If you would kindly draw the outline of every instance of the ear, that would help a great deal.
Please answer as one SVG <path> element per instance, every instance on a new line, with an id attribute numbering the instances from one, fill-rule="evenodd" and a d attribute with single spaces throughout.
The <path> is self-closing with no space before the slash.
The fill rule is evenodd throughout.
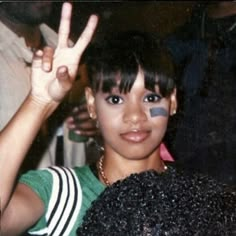
<path id="1" fill-rule="evenodd" d="M 96 111 L 95 100 L 94 94 L 91 88 L 90 87 L 86 87 L 85 90 L 85 94 L 87 103 L 87 107 L 89 114 L 90 118 L 92 119 L 96 119 L 97 117 Z"/>
<path id="2" fill-rule="evenodd" d="M 170 97 L 170 115 L 175 115 L 177 110 L 177 105 L 178 107 L 177 102 L 177 92 L 176 88 L 175 88 Z"/>

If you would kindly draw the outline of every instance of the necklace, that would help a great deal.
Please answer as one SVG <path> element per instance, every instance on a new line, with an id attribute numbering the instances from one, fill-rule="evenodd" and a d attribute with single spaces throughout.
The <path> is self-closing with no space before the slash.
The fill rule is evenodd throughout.
<path id="1" fill-rule="evenodd" d="M 98 165 L 98 169 L 99 173 L 102 178 L 102 179 L 106 186 L 110 186 L 111 184 L 105 174 L 103 166 L 104 157 L 103 154 L 99 160 Z M 164 173 L 168 168 L 165 164 L 164 167 Z"/>
<path id="2" fill-rule="evenodd" d="M 100 160 L 99 158 L 98 167 L 99 173 L 102 178 L 102 179 L 106 186 L 110 186 L 111 184 L 107 178 L 104 171 L 103 166 L 103 164 L 104 156 L 101 156 Z"/>

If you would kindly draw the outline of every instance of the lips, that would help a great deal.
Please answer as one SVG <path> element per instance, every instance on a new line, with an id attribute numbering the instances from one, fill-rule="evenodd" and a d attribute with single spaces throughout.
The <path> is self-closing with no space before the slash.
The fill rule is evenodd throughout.
<path id="1" fill-rule="evenodd" d="M 131 131 L 123 133 L 120 135 L 122 138 L 123 139 L 126 141 L 134 143 L 138 143 L 142 142 L 149 137 L 150 133 L 150 131 L 145 131 L 133 130 L 135 131 Z"/>

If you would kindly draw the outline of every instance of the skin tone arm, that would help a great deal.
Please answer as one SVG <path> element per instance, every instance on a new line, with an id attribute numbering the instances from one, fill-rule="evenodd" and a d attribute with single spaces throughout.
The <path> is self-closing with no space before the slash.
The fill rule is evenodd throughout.
<path id="1" fill-rule="evenodd" d="M 18 171 L 31 144 L 42 124 L 52 113 L 57 107 L 71 87 L 76 75 L 80 58 L 83 52 L 89 43 L 95 30 L 98 20 L 96 16 L 91 16 L 86 27 L 75 45 L 70 49 L 67 44 L 69 34 L 72 6 L 68 3 L 63 4 L 60 26 L 58 35 L 59 39 L 55 54 L 51 48 L 46 48 L 42 51 L 37 52 L 32 65 L 32 88 L 30 93 L 16 114 L 5 128 L 0 134 L 0 183 L 1 189 L 0 193 L 1 207 L 1 233 L 8 235 L 16 235 L 25 230 L 37 221 L 44 211 L 43 203 L 35 193 L 25 185 L 21 184 L 15 186 L 15 181 Z"/>

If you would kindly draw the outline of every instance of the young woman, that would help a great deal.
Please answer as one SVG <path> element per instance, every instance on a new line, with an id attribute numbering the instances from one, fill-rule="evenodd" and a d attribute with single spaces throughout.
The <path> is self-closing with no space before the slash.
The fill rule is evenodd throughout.
<path id="1" fill-rule="evenodd" d="M 132 235 L 178 235 L 187 236 L 198 235 L 202 236 L 211 235 L 232 235 L 233 229 L 236 225 L 235 194 L 231 193 L 226 187 L 206 176 L 191 173 L 176 166 L 165 163 L 160 159 L 160 146 L 168 124 L 169 115 L 175 114 L 177 107 L 173 68 L 171 61 L 161 44 L 157 42 L 145 33 L 129 32 L 113 36 L 111 40 L 105 41 L 105 46 L 98 48 L 88 61 L 88 65 L 91 82 L 91 88 L 86 89 L 88 107 L 91 117 L 97 121 L 104 139 L 104 153 L 97 165 L 97 172 L 100 180 L 109 187 L 95 200 L 85 216 L 82 225 L 77 232 L 79 236 L 96 236 L 101 235 L 106 236 L 111 235 L 115 236 Z"/>
<path id="2" fill-rule="evenodd" d="M 158 42 L 145 34 L 133 32 L 119 36 L 114 36 L 114 40 L 107 39 L 104 46 L 98 46 L 87 62 L 92 85 L 86 88 L 87 105 L 91 118 L 96 120 L 103 138 L 104 152 L 97 164 L 90 166 L 79 167 L 71 169 L 56 167 L 30 172 L 20 178 L 19 183 L 15 185 L 17 171 L 29 146 L 43 121 L 53 112 L 71 86 L 80 57 L 91 38 L 97 21 L 96 17 L 91 18 L 83 34 L 73 48 L 67 48 L 70 17 L 70 4 L 64 4 L 61 25 L 59 32 L 59 44 L 54 56 L 51 50 L 47 48 L 43 53 L 39 52 L 33 63 L 32 80 L 32 91 L 16 115 L 0 136 L 0 174 L 2 222 L 2 229 L 3 235 L 16 235 L 27 230 L 32 235 L 75 235 L 77 227 L 81 225 L 83 216 L 93 200 L 97 198 L 106 187 L 134 173 L 141 173 L 148 170 L 152 170 L 156 173 L 168 173 L 168 167 L 160 157 L 160 145 L 167 129 L 169 116 L 175 113 L 177 106 L 173 67 L 168 55 Z"/>
<path id="3" fill-rule="evenodd" d="M 174 79 L 174 68 L 168 55 L 164 49 L 150 35 L 140 32 L 132 32 L 132 31 L 115 35 L 111 38 L 104 41 L 104 45 L 100 45 L 91 49 L 92 53 L 89 54 L 87 62 L 91 86 L 86 89 L 86 95 L 88 108 L 91 118 L 96 120 L 104 141 L 104 152 L 99 162 L 98 166 L 99 171 L 98 175 L 104 184 L 109 185 L 133 173 L 140 172 L 149 169 L 153 169 L 159 172 L 165 171 L 166 167 L 160 156 L 160 145 L 167 129 L 168 119 L 170 115 L 175 114 L 177 108 L 176 93 Z"/>

